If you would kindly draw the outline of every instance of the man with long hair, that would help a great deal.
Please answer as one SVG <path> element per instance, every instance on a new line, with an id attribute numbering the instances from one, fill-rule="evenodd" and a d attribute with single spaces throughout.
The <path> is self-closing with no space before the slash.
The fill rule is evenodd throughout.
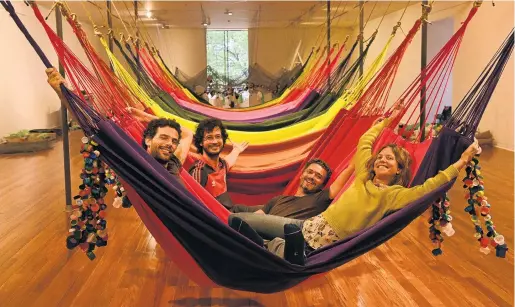
<path id="1" fill-rule="evenodd" d="M 238 157 L 248 146 L 248 142 L 238 143 L 232 143 L 233 149 L 231 153 L 223 158 L 219 157 L 224 147 L 229 136 L 226 129 L 220 120 L 211 118 L 203 120 L 198 124 L 193 140 L 198 153 L 201 154 L 201 159 L 195 162 L 189 171 L 193 178 L 198 182 L 226 208 L 231 209 L 234 205 L 228 193 L 226 176 L 228 171 L 234 166 Z"/>

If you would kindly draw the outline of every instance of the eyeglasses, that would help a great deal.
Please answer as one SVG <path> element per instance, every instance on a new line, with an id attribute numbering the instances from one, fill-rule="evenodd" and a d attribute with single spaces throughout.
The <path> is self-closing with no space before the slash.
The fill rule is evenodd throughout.
<path id="1" fill-rule="evenodd" d="M 223 139 L 221 135 L 218 135 L 212 136 L 211 135 L 206 137 L 205 136 L 204 141 L 210 141 L 210 142 L 215 140 L 218 141 L 222 140 Z"/>

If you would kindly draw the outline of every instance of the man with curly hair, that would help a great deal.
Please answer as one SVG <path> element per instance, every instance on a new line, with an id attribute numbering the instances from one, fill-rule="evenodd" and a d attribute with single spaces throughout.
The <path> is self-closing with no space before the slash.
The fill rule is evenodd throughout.
<path id="1" fill-rule="evenodd" d="M 201 159 L 196 161 L 192 166 L 189 171 L 193 178 L 198 182 L 226 208 L 231 209 L 234 205 L 227 190 L 227 182 L 226 177 L 227 173 L 234 165 L 238 157 L 248 146 L 248 142 L 238 143 L 232 143 L 233 149 L 230 154 L 221 159 L 220 154 L 223 149 L 229 136 L 226 129 L 220 120 L 211 118 L 202 120 L 198 125 L 193 140 L 198 153 L 201 154 Z"/>
<path id="2" fill-rule="evenodd" d="M 190 148 L 193 136 L 192 132 L 183 126 L 183 128 L 174 120 L 156 117 L 145 112 L 128 106 L 127 111 L 140 121 L 149 123 L 144 131 L 142 145 L 145 150 L 169 171 L 173 175 L 179 175 L 180 170 L 186 158 Z M 48 78 L 48 83 L 56 92 L 65 106 L 69 109 L 69 105 L 63 97 L 60 87 L 65 81 L 58 71 L 54 68 L 50 68 L 46 70 Z"/>
<path id="3" fill-rule="evenodd" d="M 142 145 L 145 150 L 168 170 L 170 174 L 178 176 L 189 151 L 193 136 L 191 131 L 180 126 L 175 120 L 163 118 L 157 118 L 151 120 L 148 124 L 143 134 L 143 138 Z"/>

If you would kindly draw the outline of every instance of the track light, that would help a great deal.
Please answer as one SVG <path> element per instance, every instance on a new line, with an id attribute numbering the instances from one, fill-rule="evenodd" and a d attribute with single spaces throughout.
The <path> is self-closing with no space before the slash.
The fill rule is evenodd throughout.
<path id="1" fill-rule="evenodd" d="M 204 17 L 202 23 L 203 26 L 206 27 L 210 25 L 210 18 L 208 17 Z"/>

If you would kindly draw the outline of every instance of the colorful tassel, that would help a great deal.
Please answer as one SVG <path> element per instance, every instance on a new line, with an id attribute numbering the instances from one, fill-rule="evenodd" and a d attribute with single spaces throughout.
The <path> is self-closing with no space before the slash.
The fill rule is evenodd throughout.
<path id="1" fill-rule="evenodd" d="M 474 225 L 475 231 L 474 237 L 477 239 L 480 245 L 479 251 L 485 254 L 491 253 L 490 252 L 489 244 L 496 249 L 496 256 L 504 258 L 508 248 L 504 242 L 504 237 L 495 231 L 495 227 L 491 215 L 491 206 L 488 199 L 485 195 L 483 178 L 481 174 L 478 155 L 470 161 L 466 168 L 466 175 L 463 181 L 463 187 L 467 190 L 465 195 L 468 205 L 464 210 L 471 215 L 471 220 Z M 486 231 L 486 237 L 478 215 L 483 218 Z"/>
<path id="2" fill-rule="evenodd" d="M 441 255 L 443 252 L 441 248 L 442 242 L 444 241 L 442 233 L 449 237 L 455 233 L 451 223 L 452 219 L 450 208 L 450 202 L 446 193 L 443 197 L 438 199 L 432 204 L 431 211 L 431 216 L 429 220 L 430 227 L 429 228 L 430 234 L 430 238 L 433 242 L 436 248 L 432 250 L 432 254 L 435 256 Z"/>
<path id="3" fill-rule="evenodd" d="M 74 197 L 75 203 L 72 207 L 72 212 L 70 216 L 70 224 L 69 235 L 66 240 L 66 245 L 68 249 L 73 249 L 79 247 L 86 253 L 87 257 L 91 260 L 95 259 L 94 251 L 96 247 L 106 246 L 108 237 L 107 232 L 106 207 L 104 199 L 109 189 L 105 186 L 116 186 L 117 192 L 117 198 L 121 198 L 120 203 L 123 204 L 123 200 L 126 196 L 123 188 L 117 177 L 112 170 L 111 170 L 99 160 L 101 154 L 97 149 L 98 144 L 84 136 L 82 139 L 81 154 L 84 159 L 84 167 L 80 176 L 82 183 L 79 187 L 78 195 Z M 124 207 L 130 207 L 130 201 L 126 199 Z"/>

